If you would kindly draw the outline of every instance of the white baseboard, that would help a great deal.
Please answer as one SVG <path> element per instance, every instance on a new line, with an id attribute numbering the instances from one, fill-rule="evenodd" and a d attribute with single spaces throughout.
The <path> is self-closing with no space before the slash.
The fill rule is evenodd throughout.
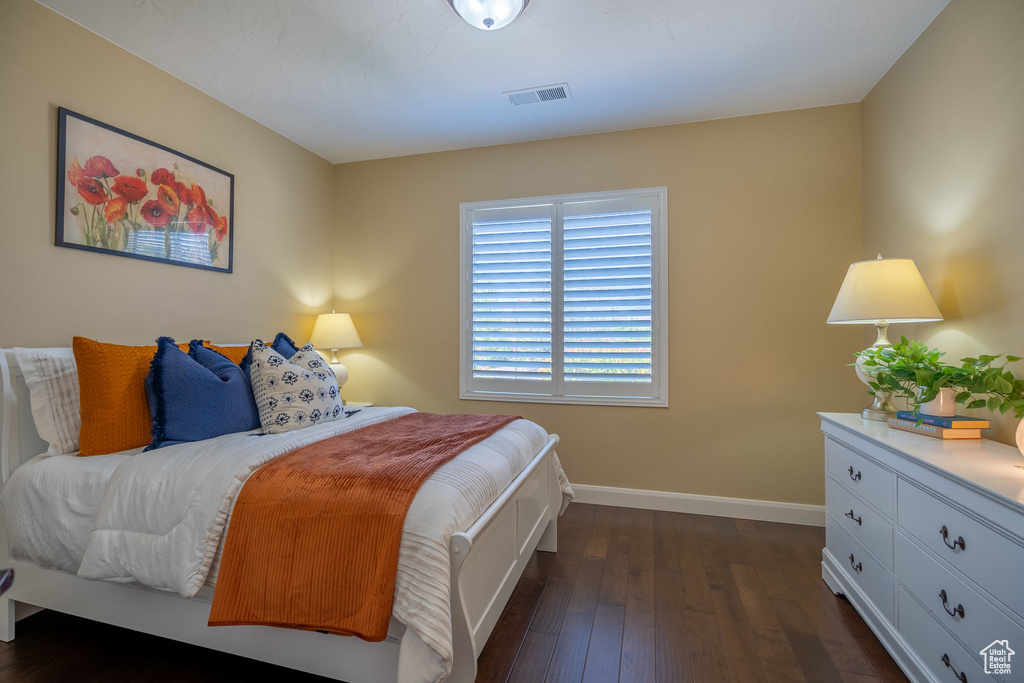
<path id="1" fill-rule="evenodd" d="M 826 514 L 824 506 L 668 492 L 573 484 L 576 502 L 662 511 L 678 512 L 807 525 L 824 527 Z"/>

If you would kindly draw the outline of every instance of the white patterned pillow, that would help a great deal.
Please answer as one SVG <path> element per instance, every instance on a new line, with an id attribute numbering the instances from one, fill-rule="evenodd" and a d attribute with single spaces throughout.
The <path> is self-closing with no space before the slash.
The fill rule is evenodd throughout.
<path id="1" fill-rule="evenodd" d="M 49 349 L 15 348 L 14 352 L 30 393 L 30 401 L 33 417 L 39 436 L 50 444 L 47 454 L 64 454 L 78 451 L 81 426 L 79 383 L 76 361 L 71 349 Z"/>
<path id="2" fill-rule="evenodd" d="M 268 433 L 277 433 L 298 429 L 312 425 L 343 418 L 344 412 L 335 376 L 325 361 L 308 343 L 288 360 L 260 340 L 256 340 L 251 343 L 252 363 L 250 369 L 251 383 L 263 430 Z"/>

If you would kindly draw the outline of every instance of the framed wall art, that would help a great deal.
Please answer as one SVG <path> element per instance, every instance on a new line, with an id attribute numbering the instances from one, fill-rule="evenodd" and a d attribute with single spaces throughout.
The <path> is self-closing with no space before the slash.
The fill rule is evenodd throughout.
<path id="1" fill-rule="evenodd" d="M 59 108 L 59 144 L 56 230 L 55 244 L 59 246 L 230 273 L 233 253 L 233 175 L 177 151 L 64 108 Z"/>

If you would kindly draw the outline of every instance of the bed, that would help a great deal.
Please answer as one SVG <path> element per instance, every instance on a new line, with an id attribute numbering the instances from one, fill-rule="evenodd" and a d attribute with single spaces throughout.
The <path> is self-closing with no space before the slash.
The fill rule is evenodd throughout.
<path id="1" fill-rule="evenodd" d="M 5 502 L 14 506 L 0 524 L 2 565 L 14 567 L 17 577 L 11 589 L 0 598 L 0 607 L 6 610 L 0 622 L 0 640 L 9 641 L 15 637 L 15 604 L 49 609 L 354 683 L 388 681 L 440 680 L 445 674 L 426 665 L 436 653 L 415 622 L 401 614 L 397 590 L 391 628 L 385 641 L 372 643 L 357 638 L 262 626 L 207 626 L 219 555 L 209 558 L 207 582 L 192 598 L 144 585 L 128 577 L 88 580 L 75 574 L 75 563 L 82 563 L 82 530 L 89 525 L 88 518 L 64 524 L 65 550 L 51 551 L 26 539 L 19 513 L 45 517 L 47 506 L 69 506 L 68 500 L 95 498 L 130 467 L 143 470 L 144 459 L 132 452 L 87 458 L 44 455 L 47 445 L 36 431 L 23 372 L 12 350 L 0 350 L 0 390 L 2 394 L 0 433 L 0 469 L 5 487 Z M 557 546 L 556 518 L 572 496 L 554 451 L 558 438 L 521 419 L 491 437 L 520 438 L 502 433 L 517 425 L 533 444 L 521 470 L 509 473 L 507 486 L 479 504 L 453 528 L 447 546 L 448 582 L 445 608 L 450 616 L 450 655 L 440 661 L 451 670 L 446 680 L 462 683 L 475 679 L 477 658 L 534 550 L 554 552 Z M 410 409 L 364 409 L 350 427 L 387 419 Z M 459 455 L 450 464 L 486 457 L 490 438 Z M 230 437 L 222 443 L 205 444 L 207 454 L 238 447 Z M 422 495 L 418 493 L 409 516 L 411 520 Z M 69 480 L 83 492 L 70 493 Z M 70 349 L 49 349 L 53 354 L 69 353 Z M 77 468 L 73 476 L 66 476 L 65 467 Z M 32 507 L 31 500 L 38 500 L 42 511 Z"/>

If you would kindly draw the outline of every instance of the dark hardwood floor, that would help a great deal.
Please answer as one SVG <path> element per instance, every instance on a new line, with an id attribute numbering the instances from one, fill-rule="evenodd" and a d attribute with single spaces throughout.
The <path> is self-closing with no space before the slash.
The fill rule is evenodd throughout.
<path id="1" fill-rule="evenodd" d="M 690 681 L 701 683 L 792 681 L 863 683 L 907 680 L 852 607 L 829 591 L 819 576 L 824 533 L 822 528 L 572 503 L 559 522 L 559 553 L 535 553 L 481 656 L 477 681 L 541 683 L 545 681 L 671 683 Z M 325 681 L 320 678 L 45 611 L 19 622 L 15 642 L 0 645 L 0 682 L 103 681 Z"/>
<path id="2" fill-rule="evenodd" d="M 833 595 L 821 579 L 820 563 L 825 531 L 821 528 L 696 515 L 572 504 L 559 522 L 559 553 L 535 555 L 481 656 L 477 681 L 692 682 L 840 681 L 845 683 L 908 680 L 847 601 Z"/>

